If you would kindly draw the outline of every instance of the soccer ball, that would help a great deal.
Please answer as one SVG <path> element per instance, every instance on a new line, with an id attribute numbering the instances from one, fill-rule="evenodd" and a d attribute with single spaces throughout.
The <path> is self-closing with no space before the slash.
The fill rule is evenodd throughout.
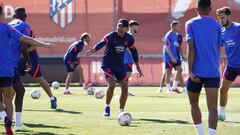
<path id="1" fill-rule="evenodd" d="M 41 95 L 40 91 L 38 90 L 32 90 L 30 93 L 32 98 L 35 99 L 39 99 Z"/>
<path id="2" fill-rule="evenodd" d="M 102 99 L 103 98 L 105 94 L 104 90 L 96 90 L 94 93 L 95 98 L 98 99 Z"/>
<path id="3" fill-rule="evenodd" d="M 94 95 L 95 89 L 95 88 L 91 86 L 87 88 L 87 94 L 90 95 Z"/>
<path id="4" fill-rule="evenodd" d="M 53 89 L 58 89 L 60 87 L 60 83 L 56 81 L 55 80 L 52 84 Z"/>
<path id="5" fill-rule="evenodd" d="M 118 123 L 122 126 L 130 126 L 131 122 L 132 124 L 132 119 L 131 114 L 126 112 L 123 112 L 119 114 L 118 117 Z"/>

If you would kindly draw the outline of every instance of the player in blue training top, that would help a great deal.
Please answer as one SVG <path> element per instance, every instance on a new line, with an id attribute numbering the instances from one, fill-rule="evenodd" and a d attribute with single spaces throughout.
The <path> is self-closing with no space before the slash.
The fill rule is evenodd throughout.
<path id="1" fill-rule="evenodd" d="M 204 86 L 206 91 L 207 104 L 209 113 L 208 120 L 209 124 L 208 133 L 210 135 L 216 135 L 217 123 L 217 108 L 218 92 L 220 80 L 219 66 L 220 62 L 221 33 L 221 27 L 218 22 L 211 17 L 209 15 L 211 11 L 211 0 L 198 0 L 198 9 L 197 7 L 198 16 L 193 18 L 186 22 L 185 26 L 186 32 L 186 39 L 188 43 L 188 52 L 189 78 L 187 84 L 188 95 L 191 107 L 191 112 L 196 131 L 198 135 L 204 135 L 204 128 L 202 122 L 201 116 L 201 112 L 199 106 L 199 98 L 202 87 Z"/>
<path id="2" fill-rule="evenodd" d="M 84 46 L 88 45 L 91 37 L 89 33 L 84 33 L 81 35 L 81 39 L 78 41 L 76 41 L 72 44 L 70 46 L 64 56 L 64 62 L 66 66 L 68 74 L 66 80 L 65 85 L 65 89 L 64 94 L 72 94 L 70 90 L 69 91 L 69 87 L 71 83 L 74 76 L 74 73 L 75 69 L 78 70 L 79 74 L 80 82 L 83 86 L 83 89 L 86 89 L 86 86 L 83 73 L 83 69 L 79 64 L 79 59 L 77 57 L 79 53 L 83 50 Z"/>
<path id="3" fill-rule="evenodd" d="M 16 131 L 31 131 L 31 129 L 24 125 L 22 121 L 22 112 L 23 100 L 25 92 L 25 89 L 21 81 L 20 76 L 18 70 L 18 63 L 20 59 L 22 52 L 25 56 L 25 60 L 28 60 L 26 61 L 24 66 L 24 70 L 26 70 L 28 63 L 32 63 L 30 60 L 28 50 L 28 45 L 22 45 L 20 42 L 13 39 L 10 42 L 12 49 L 12 55 L 14 67 L 14 72 L 13 87 L 16 93 L 15 101 L 15 105 L 16 123 L 14 129 Z M 29 25 L 25 22 L 27 17 L 26 11 L 25 8 L 19 7 L 15 9 L 15 13 L 13 17 L 13 20 L 8 24 L 12 27 L 16 29 L 23 34 L 31 37 L 31 30 Z M 56 109 L 56 99 L 55 96 L 51 102 L 51 106 L 55 108 L 53 109 Z M 30 70 L 26 72 L 32 72 L 33 69 Z M 27 59 L 26 58 L 27 55 Z"/>
<path id="4" fill-rule="evenodd" d="M 11 127 L 12 123 L 12 117 L 13 111 L 12 98 L 11 91 L 14 89 L 12 88 L 14 73 L 14 68 L 12 56 L 12 49 L 10 44 L 10 40 L 14 39 L 26 44 L 34 45 L 39 46 L 44 46 L 50 48 L 53 46 L 48 43 L 43 43 L 23 35 L 15 29 L 4 23 L 3 24 L 2 14 L 3 10 L 1 5 L 0 8 L 0 66 L 0 94 L 2 91 L 3 95 L 3 101 L 1 101 L 0 102 L 0 116 L 3 121 L 4 121 L 6 130 L 6 135 L 12 135 L 12 131 Z M 5 104 L 6 108 L 6 112 L 5 113 L 5 108 L 4 106 Z M 4 105 L 3 106 L 3 102 L 4 102 Z"/>
<path id="5" fill-rule="evenodd" d="M 58 108 L 57 107 L 57 99 L 53 94 L 52 92 L 49 84 L 45 79 L 42 74 L 41 68 L 39 62 L 39 58 L 36 46 L 28 46 L 28 50 L 30 59 L 32 66 L 32 70 L 30 71 L 26 71 L 26 60 L 23 58 L 20 59 L 18 63 L 18 71 L 20 75 L 21 76 L 25 76 L 26 73 L 28 73 L 37 81 L 47 94 L 50 99 L 51 108 L 54 109 Z M 31 29 L 30 31 L 30 37 L 35 38 L 35 35 L 33 31 Z"/>
<path id="6" fill-rule="evenodd" d="M 223 7 L 219 9 L 216 11 L 218 19 L 222 26 L 222 42 L 224 47 L 228 62 L 223 75 L 223 79 L 222 84 L 220 90 L 220 107 L 218 119 L 224 121 L 226 117 L 225 116 L 225 108 L 227 104 L 228 96 L 228 91 L 231 85 L 236 78 L 236 77 L 240 75 L 240 27 L 240 23 L 234 22 L 231 19 L 231 9 L 228 7 Z"/>
<path id="7" fill-rule="evenodd" d="M 102 60 L 102 68 L 104 72 L 108 85 L 107 95 L 106 100 L 106 104 L 104 112 L 104 116 L 109 118 L 110 114 L 110 106 L 109 106 L 114 93 L 114 91 L 116 84 L 116 80 L 117 80 L 122 90 L 120 98 L 120 108 L 119 113 L 124 111 L 125 106 L 128 96 L 128 76 L 124 67 L 124 55 L 126 48 L 129 48 L 131 52 L 138 71 L 140 75 L 140 77 L 144 75 L 143 74 L 140 68 L 138 60 L 138 53 L 136 48 L 134 45 L 134 40 L 133 36 L 126 32 L 129 30 L 129 24 L 128 20 L 124 19 L 120 19 L 118 22 L 117 27 L 117 31 L 114 31 L 108 34 L 98 43 L 91 49 L 87 51 L 87 54 L 91 54 L 99 50 L 103 47 L 106 46 Z"/>
<path id="8" fill-rule="evenodd" d="M 177 88 L 180 77 L 182 77 L 182 69 L 181 65 L 182 51 L 180 54 L 180 45 L 182 41 L 182 39 L 180 33 L 180 22 L 176 21 L 172 21 L 170 25 L 171 27 L 171 29 L 165 36 L 164 50 L 163 54 L 165 65 L 165 78 L 167 90 L 167 93 L 172 93 L 172 91 L 175 92 L 180 93 L 180 90 Z M 170 77 L 172 70 L 174 67 L 177 72 L 173 85 L 173 90 L 171 90 Z M 181 57 L 180 55 L 181 53 Z"/>
<path id="9" fill-rule="evenodd" d="M 173 84 L 174 90 L 172 90 L 178 93 L 181 92 L 185 92 L 187 91 L 185 85 L 184 79 L 183 78 L 182 73 L 178 73 L 178 71 L 175 76 L 175 78 Z M 177 39 L 178 44 L 179 42 L 179 46 L 177 50 L 178 55 L 180 59 L 181 64 L 183 60 L 184 61 L 186 60 L 183 54 L 182 47 L 182 42 L 183 38 L 181 34 L 179 32 Z M 165 77 L 166 73 L 167 72 L 163 73 L 161 77 L 161 81 L 160 86 L 156 93 L 162 93 L 162 87 L 164 86 L 166 78 Z M 182 91 L 178 90 L 176 90 L 177 88 L 178 82 L 179 84 L 182 88 Z M 163 55 L 165 51 L 165 47 L 163 47 Z M 171 92 L 172 91 L 168 91 L 166 92 L 170 94 Z M 164 61 L 164 56 L 163 58 L 163 63 Z M 182 70 L 179 71 L 182 72 Z M 164 65 L 166 64 L 165 62 Z M 179 77 L 181 78 L 176 78 Z"/>
<path id="10" fill-rule="evenodd" d="M 131 75 L 132 71 L 132 66 L 134 63 L 134 61 L 131 53 L 129 49 L 126 49 L 124 56 L 124 61 L 125 69 L 128 75 L 128 79 Z M 128 33 L 132 35 L 133 36 L 138 33 L 139 25 L 139 23 L 138 22 L 134 20 L 130 20 L 129 23 L 129 29 Z M 128 91 L 128 95 L 133 96 L 135 95 L 132 92 Z"/>

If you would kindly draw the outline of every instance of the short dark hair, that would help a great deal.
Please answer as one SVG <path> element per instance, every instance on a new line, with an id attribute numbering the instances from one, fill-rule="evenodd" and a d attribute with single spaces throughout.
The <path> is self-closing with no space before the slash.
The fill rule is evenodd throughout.
<path id="1" fill-rule="evenodd" d="M 224 13 L 226 15 L 231 15 L 231 11 L 230 7 L 224 7 L 217 9 L 216 14 L 218 15 L 222 13 Z"/>
<path id="2" fill-rule="evenodd" d="M 3 10 L 2 3 L 0 6 L 0 17 L 2 14 Z"/>
<path id="3" fill-rule="evenodd" d="M 80 39 L 81 37 L 81 41 L 82 40 L 87 37 L 91 37 L 91 35 L 89 33 L 85 32 L 81 35 Z"/>
<path id="4" fill-rule="evenodd" d="M 178 24 L 180 24 L 180 22 L 175 20 L 171 22 L 170 25 L 172 27 L 173 27 Z"/>
<path id="5" fill-rule="evenodd" d="M 14 18 L 17 18 L 22 20 L 26 19 L 27 15 L 26 17 L 26 12 L 25 8 L 21 7 L 17 7 L 16 9 L 15 7 L 15 11 Z"/>
<path id="6" fill-rule="evenodd" d="M 211 8 L 211 0 L 198 0 L 198 8 L 203 9 L 201 10 L 206 10 L 210 8 Z"/>
<path id="7" fill-rule="evenodd" d="M 138 22 L 134 20 L 130 20 L 129 22 L 129 26 L 138 25 L 140 24 Z"/>

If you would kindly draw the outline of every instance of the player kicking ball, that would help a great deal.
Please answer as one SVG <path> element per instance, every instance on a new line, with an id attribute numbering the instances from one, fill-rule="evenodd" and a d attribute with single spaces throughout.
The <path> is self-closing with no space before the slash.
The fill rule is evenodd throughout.
<path id="1" fill-rule="evenodd" d="M 179 80 L 179 79 L 182 75 L 181 59 L 180 54 L 182 55 L 182 53 L 179 54 L 180 51 L 179 46 L 181 44 L 182 40 L 179 40 L 180 34 L 179 35 L 180 29 L 180 22 L 176 21 L 174 21 L 170 23 L 171 29 L 165 36 L 164 53 L 163 52 L 164 57 L 165 67 L 165 79 L 167 91 L 169 94 L 173 92 L 180 93 L 182 92 L 177 88 Z M 171 91 L 170 77 L 173 67 L 177 71 L 175 79 L 173 84 L 173 88 Z"/>
<path id="2" fill-rule="evenodd" d="M 240 75 L 240 59 L 239 61 L 240 55 L 240 23 L 234 22 L 231 19 L 231 11 L 229 7 L 223 7 L 219 9 L 216 11 L 218 19 L 222 26 L 222 40 L 225 51 L 227 58 L 227 62 L 228 60 L 227 66 L 225 69 L 222 82 L 220 89 L 220 108 L 219 112 L 218 117 L 219 120 L 224 121 L 226 118 L 226 114 L 225 109 L 227 104 L 228 98 L 228 91 L 231 85 L 234 81 L 236 77 Z"/>
<path id="3" fill-rule="evenodd" d="M 0 94 L 2 91 L 3 95 L 3 99 L 0 103 L 0 116 L 1 118 L 4 122 L 6 131 L 6 135 L 12 135 L 13 133 L 11 128 L 12 124 L 13 107 L 12 102 L 12 96 L 11 91 L 13 90 L 12 86 L 13 84 L 14 70 L 14 66 L 12 56 L 12 47 L 10 44 L 10 40 L 14 40 L 19 41 L 22 43 L 32 45 L 45 47 L 50 48 L 52 48 L 52 45 L 48 43 L 43 43 L 39 41 L 33 39 L 22 34 L 15 29 L 4 23 L 3 24 L 2 14 L 3 10 L 1 5 L 0 8 L 0 26 L 1 30 L 0 35 L 0 43 L 1 41 L 0 48 Z"/>
<path id="4" fill-rule="evenodd" d="M 129 24 L 128 20 L 124 19 L 120 19 L 118 22 L 117 26 L 117 30 L 112 32 L 108 34 L 98 43 L 92 48 L 85 53 L 90 54 L 91 54 L 99 50 L 105 46 L 105 48 L 104 55 L 102 59 L 102 67 L 108 86 L 106 98 L 106 104 L 104 112 L 104 117 L 109 117 L 110 115 L 110 105 L 114 92 L 114 90 L 116 86 L 116 79 L 119 84 L 121 88 L 121 94 L 119 102 L 120 102 L 119 113 L 124 112 L 125 105 L 128 97 L 128 76 L 126 71 L 124 67 L 124 55 L 127 47 L 131 51 L 133 59 L 139 73 L 140 77 L 144 75 L 143 74 L 139 65 L 138 58 L 138 53 L 136 48 L 134 45 L 134 37 L 130 34 L 128 32 L 129 28 Z"/>
<path id="5" fill-rule="evenodd" d="M 77 57 L 78 54 L 83 50 L 84 46 L 88 45 L 91 37 L 89 33 L 83 33 L 80 40 L 73 43 L 68 49 L 64 56 L 64 61 L 68 74 L 67 72 L 67 77 L 65 83 L 65 87 L 64 94 L 67 95 L 71 95 L 72 93 L 70 89 L 69 91 L 69 87 L 71 83 L 74 76 L 74 71 L 77 70 L 78 70 L 80 79 L 80 83 L 83 85 L 83 89 L 87 89 L 87 87 L 85 83 L 83 72 L 83 68 L 79 65 L 79 59 Z"/>

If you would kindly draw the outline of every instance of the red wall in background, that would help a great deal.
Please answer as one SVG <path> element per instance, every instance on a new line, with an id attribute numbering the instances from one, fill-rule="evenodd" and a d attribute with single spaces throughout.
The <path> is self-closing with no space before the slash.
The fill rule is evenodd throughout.
<path id="1" fill-rule="evenodd" d="M 140 25 L 139 33 L 135 37 L 137 47 L 140 55 L 149 55 L 154 56 L 159 55 L 154 59 L 141 59 L 141 65 L 145 74 L 145 78 L 138 78 L 136 73 L 133 73 L 130 83 L 135 84 L 158 84 L 160 80 L 162 72 L 161 58 L 159 57 L 162 52 L 162 38 L 169 29 L 169 23 L 173 20 L 178 19 L 182 24 L 182 33 L 184 36 L 184 22 L 195 16 L 196 16 L 195 7 L 195 0 L 2 0 L 1 1 L 4 5 L 4 11 L 5 22 L 9 22 L 11 18 L 11 15 L 15 7 L 21 6 L 26 8 L 28 15 L 27 21 L 31 26 L 37 38 L 46 42 L 52 42 L 58 46 L 52 50 L 50 50 L 39 48 L 38 50 L 41 56 L 52 57 L 62 57 L 68 47 L 73 41 L 78 40 L 81 34 L 86 31 L 92 34 L 91 45 L 83 50 L 84 53 L 87 48 L 92 46 L 99 41 L 100 41 L 103 36 L 109 32 L 115 29 L 115 26 L 118 19 L 122 17 L 139 21 Z M 104 84 L 105 82 L 99 67 L 99 63 L 92 63 L 92 60 L 100 60 L 93 58 L 82 58 L 81 61 L 84 71 L 85 76 L 92 82 Z M 236 0 L 213 0 L 213 9 L 212 16 L 215 17 L 215 10 L 223 6 L 230 6 L 233 11 L 233 19 L 239 22 L 240 12 L 240 3 Z M 47 79 L 51 81 L 57 78 L 61 81 L 64 81 L 66 74 L 58 74 L 55 72 L 49 72 L 48 70 L 55 70 L 51 66 L 47 70 L 44 68 L 49 66 L 43 64 L 42 68 Z M 62 61 L 54 65 L 63 67 L 58 69 L 58 72 L 65 72 Z M 58 15 L 57 19 L 57 23 L 55 23 L 53 17 L 51 17 L 50 13 Z M 51 1 L 52 1 L 54 7 L 60 10 L 55 10 L 51 13 Z M 65 25 L 61 27 L 61 20 L 64 20 Z M 239 78 L 234 84 L 240 84 Z M 103 49 L 97 53 L 102 55 Z M 184 51 L 186 51 L 186 46 L 184 42 Z M 71 16 L 71 21 L 68 22 L 69 16 Z M 187 70 L 184 75 L 187 79 Z M 59 3 L 57 7 L 57 2 Z"/>

